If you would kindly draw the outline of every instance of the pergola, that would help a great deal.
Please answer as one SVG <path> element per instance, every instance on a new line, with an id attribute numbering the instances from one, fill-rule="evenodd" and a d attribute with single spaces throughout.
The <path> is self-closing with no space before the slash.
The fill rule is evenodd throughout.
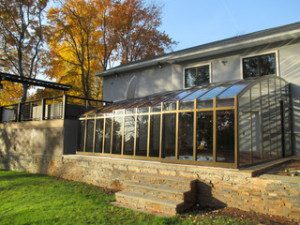
<path id="1" fill-rule="evenodd" d="M 19 83 L 26 84 L 30 85 L 43 87 L 57 90 L 66 91 L 70 90 L 71 88 L 71 86 L 58 83 L 31 78 L 23 77 L 16 75 L 8 73 L 0 72 L 0 84 L 2 80 L 3 81 L 9 81 L 15 83 Z M 1 84 L 0 89 L 2 89 L 2 85 Z"/>

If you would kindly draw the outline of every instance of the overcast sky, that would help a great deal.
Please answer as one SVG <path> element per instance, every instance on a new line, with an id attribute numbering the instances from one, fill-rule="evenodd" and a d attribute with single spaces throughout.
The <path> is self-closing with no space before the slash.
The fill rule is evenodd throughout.
<path id="1" fill-rule="evenodd" d="M 163 30 L 179 43 L 173 50 L 177 50 L 185 48 L 191 47 L 213 41 L 231 37 L 248 33 L 264 29 L 283 25 L 300 21 L 300 0 L 148 0 L 148 2 L 152 2 L 163 5 L 162 12 L 162 23 L 161 30 Z"/>

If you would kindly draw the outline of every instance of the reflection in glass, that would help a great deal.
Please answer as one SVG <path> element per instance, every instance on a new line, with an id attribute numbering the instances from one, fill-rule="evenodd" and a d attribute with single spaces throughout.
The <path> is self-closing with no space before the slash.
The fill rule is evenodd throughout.
<path id="1" fill-rule="evenodd" d="M 87 120 L 87 126 L 86 143 L 86 150 L 84 151 L 89 152 L 93 152 L 93 147 L 94 131 L 94 121 L 93 119 L 91 120 Z"/>
<path id="2" fill-rule="evenodd" d="M 197 115 L 197 138 L 196 157 L 197 161 L 213 161 L 213 112 L 209 111 L 210 112 L 198 112 Z"/>
<path id="3" fill-rule="evenodd" d="M 233 98 L 229 99 L 231 98 L 227 99 L 217 99 L 217 107 L 227 107 L 234 106 L 234 100 Z"/>
<path id="4" fill-rule="evenodd" d="M 186 160 L 193 160 L 193 115 L 192 111 L 187 113 L 180 113 L 179 116 L 179 135 L 178 139 L 179 149 L 179 159 Z"/>
<path id="5" fill-rule="evenodd" d="M 136 139 L 137 137 L 136 144 L 137 144 L 136 149 L 136 155 L 141 156 L 146 156 L 147 154 L 147 143 L 148 125 L 148 115 L 142 115 L 137 117 L 137 134 Z"/>
<path id="6" fill-rule="evenodd" d="M 276 72 L 276 60 L 275 53 L 271 53 L 273 54 L 268 54 L 262 55 L 246 58 L 243 59 L 243 74 L 244 78 L 257 77 L 263 76 L 264 75 L 268 75 L 275 74 Z"/>
<path id="7" fill-rule="evenodd" d="M 213 88 L 209 91 L 203 95 L 199 98 L 198 98 L 200 101 L 212 99 L 215 97 L 216 97 L 227 88 L 229 84 L 222 84 L 224 85 L 220 85 Z"/>
<path id="8" fill-rule="evenodd" d="M 124 139 L 124 154 L 127 155 L 133 155 L 134 146 L 134 142 L 135 126 L 135 120 L 134 116 L 126 116 L 125 118 L 125 122 Z"/>
<path id="9" fill-rule="evenodd" d="M 262 156 L 263 159 L 269 159 L 270 157 L 270 125 L 269 96 L 269 84 L 268 80 L 263 80 L 261 83 L 261 116 L 262 136 L 262 147 L 263 151 Z"/>
<path id="10" fill-rule="evenodd" d="M 255 84 L 251 89 L 251 113 L 250 113 L 252 138 L 251 142 L 252 158 L 252 162 L 257 162 L 261 160 L 262 158 L 262 147 L 261 142 L 262 144 L 261 137 L 261 115 L 260 110 L 261 112 L 261 108 L 260 99 L 261 101 L 260 94 L 260 84 Z"/>
<path id="11" fill-rule="evenodd" d="M 112 153 L 115 154 L 121 154 L 122 142 L 122 131 L 123 117 L 115 117 L 113 121 L 113 142 Z"/>
<path id="12" fill-rule="evenodd" d="M 150 124 L 150 149 L 149 156 L 152 157 L 159 157 L 159 152 L 160 134 L 160 115 L 151 115 Z"/>
<path id="13" fill-rule="evenodd" d="M 217 111 L 217 142 L 216 150 L 217 150 L 216 154 L 218 163 L 219 162 L 229 162 L 233 163 L 234 161 L 234 112 L 231 110 L 228 110 L 224 111 Z"/>
<path id="14" fill-rule="evenodd" d="M 213 100 L 198 100 L 197 103 L 197 108 L 212 108 L 213 106 Z"/>
<path id="15" fill-rule="evenodd" d="M 77 151 L 84 151 L 84 146 L 85 130 L 85 123 L 86 121 L 84 120 L 80 120 L 79 125 L 78 141 L 78 144 Z"/>
<path id="16" fill-rule="evenodd" d="M 176 108 L 176 102 L 166 102 L 164 103 L 163 104 L 163 110 L 168 111 L 177 109 Z"/>
<path id="17" fill-rule="evenodd" d="M 236 84 L 234 84 L 218 96 L 218 98 L 232 98 L 242 91 L 249 83 L 249 80 L 248 82 L 244 81 L 243 82 L 243 83 L 240 82 Z"/>
<path id="18" fill-rule="evenodd" d="M 103 135 L 103 121 L 104 123 L 103 119 L 97 119 L 96 121 L 95 140 L 95 152 L 99 153 L 102 152 Z"/>
<path id="19" fill-rule="evenodd" d="M 200 85 L 209 83 L 209 65 L 206 65 L 197 67 L 191 68 L 189 68 L 185 70 L 185 87 L 199 86 Z"/>
<path id="20" fill-rule="evenodd" d="M 111 139 L 111 133 L 112 119 L 110 118 L 106 118 L 105 123 L 105 138 L 104 149 L 104 153 L 110 153 Z"/>
<path id="21" fill-rule="evenodd" d="M 194 107 L 194 101 L 187 101 L 185 102 L 180 102 L 180 107 L 179 105 L 180 109 L 193 109 Z"/>
<path id="22" fill-rule="evenodd" d="M 163 117 L 163 157 L 165 158 L 174 159 L 175 157 L 175 140 L 176 114 L 172 114 L 164 114 Z"/>
<path id="23" fill-rule="evenodd" d="M 251 164 L 251 156 L 252 158 L 251 149 L 251 115 L 248 110 L 247 112 L 239 112 L 239 161 L 240 165 L 244 165 Z"/>

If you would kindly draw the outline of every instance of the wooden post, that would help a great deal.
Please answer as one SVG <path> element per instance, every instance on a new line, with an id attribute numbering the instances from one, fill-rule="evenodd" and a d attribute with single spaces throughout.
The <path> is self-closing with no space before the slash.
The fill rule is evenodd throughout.
<path id="1" fill-rule="evenodd" d="M 67 107 L 67 95 L 63 95 L 63 106 L 62 119 L 66 119 Z"/>
<path id="2" fill-rule="evenodd" d="M 16 122 L 20 122 L 21 120 L 21 103 L 18 103 L 17 105 L 17 109 Z"/>
<path id="3" fill-rule="evenodd" d="M 42 111 L 41 114 L 41 120 L 44 120 L 45 118 L 45 114 L 46 102 L 44 98 L 41 100 Z"/>
<path id="4" fill-rule="evenodd" d="M 0 107 L 0 123 L 4 122 L 3 121 L 3 107 Z"/>

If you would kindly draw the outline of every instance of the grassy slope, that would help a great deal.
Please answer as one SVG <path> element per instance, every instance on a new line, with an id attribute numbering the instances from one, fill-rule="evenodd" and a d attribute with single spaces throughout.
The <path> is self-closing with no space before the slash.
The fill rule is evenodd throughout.
<path id="1" fill-rule="evenodd" d="M 231 218 L 217 217 L 219 218 L 202 218 L 201 221 L 196 221 L 191 217 L 178 217 L 168 218 L 158 217 L 125 209 L 112 206 L 110 202 L 114 201 L 114 196 L 106 194 L 100 189 L 96 187 L 77 182 L 61 180 L 51 177 L 18 172 L 4 171 L 0 171 L 0 224 L 89 224 L 112 224 L 116 225 L 123 224 L 184 224 L 248 224 Z"/>

